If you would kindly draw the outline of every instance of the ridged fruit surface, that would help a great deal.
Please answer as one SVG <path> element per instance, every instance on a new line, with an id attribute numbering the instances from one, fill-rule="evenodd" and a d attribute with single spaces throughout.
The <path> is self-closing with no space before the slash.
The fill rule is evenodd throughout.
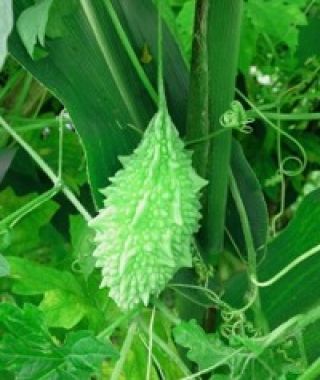
<path id="1" fill-rule="evenodd" d="M 111 180 L 111 185 L 101 192 L 106 196 L 104 207 L 90 223 L 96 231 L 95 241 L 97 246 L 94 252 L 97 266 L 102 268 L 103 280 L 101 286 L 110 288 L 110 295 L 122 309 L 130 309 L 141 302 L 147 305 L 151 295 L 158 296 L 177 270 L 182 267 L 192 266 L 191 245 L 193 234 L 199 229 L 200 209 L 199 194 L 206 181 L 199 177 L 192 167 L 190 152 L 186 151 L 175 127 L 167 111 L 161 110 L 154 116 L 146 130 L 142 140 L 131 156 L 120 158 L 123 167 Z"/>

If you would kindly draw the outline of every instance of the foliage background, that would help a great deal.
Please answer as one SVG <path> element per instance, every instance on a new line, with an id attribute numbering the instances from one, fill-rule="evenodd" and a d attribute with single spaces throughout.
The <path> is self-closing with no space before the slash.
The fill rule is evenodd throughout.
<path id="1" fill-rule="evenodd" d="M 63 180 L 92 214 L 101 204 L 102 197 L 99 191 L 120 166 L 117 156 L 130 153 L 141 137 L 130 125 L 143 130 L 156 109 L 155 101 L 149 96 L 121 45 L 113 22 L 103 3 L 94 5 L 98 20 L 102 26 L 108 61 L 76 2 L 39 1 L 38 22 L 30 23 L 38 13 L 25 14 L 25 20 L 17 16 L 33 1 L 13 1 L 17 22 L 9 41 L 10 54 L 0 75 L 0 114 L 38 153 L 54 171 L 58 171 L 59 114 L 65 106 L 72 117 L 64 121 Z M 266 202 L 269 220 L 265 220 L 264 205 L 257 208 L 252 196 L 257 190 L 257 182 L 242 181 L 248 215 L 255 226 L 254 235 L 258 242 L 268 225 L 276 237 L 268 246 L 268 254 L 259 267 L 259 276 L 266 280 L 304 252 L 320 243 L 317 222 L 320 216 L 319 195 L 320 171 L 319 96 L 319 46 L 317 36 L 320 26 L 320 1 L 247 0 L 244 9 L 237 80 L 237 86 L 270 120 L 301 143 L 307 158 L 306 168 L 302 172 L 303 155 L 294 142 L 274 130 L 252 109 L 247 116 L 254 118 L 252 134 L 234 133 L 244 151 L 235 149 L 240 179 L 250 178 L 245 160 L 237 160 L 244 153 L 260 183 Z M 1 340 L 0 351 L 1 379 L 24 378 L 24 373 L 31 373 L 29 379 L 87 378 L 93 373 L 107 379 L 115 366 L 130 316 L 125 319 L 103 290 L 99 290 L 100 275 L 90 255 L 92 234 L 86 223 L 63 195 L 59 194 L 39 208 L 26 215 L 11 229 L 1 223 L 0 290 L 2 303 L 0 308 Z M 169 109 L 181 135 L 185 135 L 195 1 L 166 0 L 163 16 L 166 20 L 164 62 Z M 4 130 L 0 128 L 0 217 L 4 218 L 50 188 L 51 182 L 30 157 Z M 271 287 L 262 290 L 262 306 L 271 328 L 275 328 L 297 314 L 305 313 L 319 302 L 318 272 L 319 260 L 315 255 Z M 155 87 L 157 62 L 155 8 L 151 1 L 114 1 L 113 5 L 151 84 Z M 246 341 L 227 346 L 207 328 L 208 334 L 192 322 L 184 322 L 171 333 L 171 324 L 159 312 L 154 326 L 155 332 L 177 356 L 179 350 L 173 341 L 190 350 L 187 357 L 195 364 L 193 369 L 202 369 L 215 365 L 206 353 L 219 349 L 225 358 L 240 347 L 258 351 Z M 225 251 L 216 264 L 212 289 L 226 292 L 225 299 L 234 306 L 241 306 L 247 285 L 243 275 L 244 266 L 237 256 L 231 240 L 227 240 Z M 148 340 L 148 333 L 135 336 L 123 370 L 123 378 L 140 379 L 145 377 L 148 353 L 142 342 Z M 306 349 L 301 368 L 319 357 L 319 325 L 311 320 L 303 330 Z M 155 346 L 155 353 L 168 379 L 181 378 L 183 371 L 176 363 L 168 364 L 166 354 Z M 243 238 L 233 206 L 229 201 L 227 224 L 244 257 Z M 289 364 L 296 359 L 297 343 L 288 351 L 291 361 L 279 360 L 279 376 L 290 376 Z M 147 324 L 152 310 L 145 310 L 142 319 Z M 266 376 L 262 368 L 256 365 L 256 376 Z M 241 359 L 231 367 L 236 371 L 243 366 Z M 295 157 L 285 162 L 285 169 L 281 165 L 285 157 Z M 188 310 L 187 317 L 198 317 Z M 168 290 L 168 305 L 173 293 Z M 188 297 L 195 297 L 194 292 L 189 290 Z M 21 338 L 35 342 L 26 344 Z M 251 378 L 245 371 L 242 378 Z M 79 351 L 82 358 L 74 360 Z M 155 369 L 151 376 L 158 378 Z M 120 319 L 119 325 L 111 326 Z"/>

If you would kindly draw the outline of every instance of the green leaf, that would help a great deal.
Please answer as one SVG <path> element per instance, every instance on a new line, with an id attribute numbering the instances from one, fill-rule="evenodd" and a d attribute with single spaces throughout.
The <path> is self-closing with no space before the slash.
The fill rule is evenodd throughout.
<path id="1" fill-rule="evenodd" d="M 254 242 L 257 249 L 264 245 L 266 242 L 268 230 L 268 212 L 267 207 L 261 187 L 255 174 L 246 159 L 240 144 L 234 139 L 231 159 L 232 171 L 235 177 L 240 194 L 247 213 Z M 229 196 L 227 211 L 227 227 L 238 247 L 244 252 L 246 251 L 240 219 L 233 200 L 231 196 Z"/>
<path id="2" fill-rule="evenodd" d="M 86 153 L 90 182 L 94 199 L 99 207 L 103 204 L 99 190 L 107 185 L 109 177 L 113 175 L 119 167 L 117 156 L 130 153 L 139 140 L 138 134 L 129 128 L 128 124 L 144 129 L 147 125 L 155 109 L 130 62 L 126 52 L 121 47 L 121 43 L 106 10 L 101 2 L 93 2 L 92 5 L 103 33 L 103 40 L 109 51 L 109 59 L 113 60 L 116 73 L 106 62 L 81 7 L 76 7 L 74 12 L 63 16 L 65 6 L 61 6 L 61 25 L 63 25 L 63 36 L 46 42 L 48 57 L 36 62 L 29 57 L 16 33 L 11 36 L 10 52 L 29 70 L 57 96 L 67 108 L 83 143 Z M 135 0 L 128 2 L 113 1 L 123 26 L 132 40 L 132 44 L 139 57 L 146 43 L 150 49 L 152 57 L 156 57 L 157 47 L 157 16 L 154 5 L 148 1 Z M 165 38 L 166 80 L 168 84 L 168 96 L 170 109 L 178 127 L 183 128 L 185 119 L 186 95 L 188 87 L 187 72 L 179 51 L 170 34 L 166 31 Z M 151 63 L 144 67 L 153 82 L 156 83 L 156 60 L 152 59 Z M 20 0 L 14 0 L 15 11 L 18 16 L 25 8 Z M 118 85 L 119 81 L 126 84 L 121 94 Z M 128 103 L 135 111 L 135 118 L 128 110 Z M 27 0 L 25 4 L 32 4 L 31 0 Z"/>
<path id="3" fill-rule="evenodd" d="M 69 329 L 76 325 L 86 314 L 90 312 L 89 306 L 84 296 L 84 292 L 81 286 L 74 276 L 68 272 L 59 270 L 32 262 L 25 259 L 13 257 L 7 257 L 11 268 L 11 275 L 15 280 L 12 290 L 14 293 L 24 295 L 45 295 L 39 307 L 43 311 L 48 325 L 52 327 L 61 327 Z"/>
<path id="4" fill-rule="evenodd" d="M 320 145 L 320 138 L 319 136 L 309 132 L 304 132 L 304 133 L 297 136 L 298 141 L 300 142 L 305 150 L 307 157 L 309 163 L 313 163 L 320 164 L 320 157 L 319 153 Z"/>
<path id="5" fill-rule="evenodd" d="M 295 52 L 298 44 L 298 40 L 299 32 L 298 27 L 307 24 L 307 20 L 302 8 L 307 2 L 307 0 L 296 0 L 293 4 L 284 0 L 248 0 L 246 11 L 254 27 L 261 33 L 265 33 L 274 39 L 275 43 L 284 42 L 292 52 Z M 278 17 L 280 13 L 282 17 Z"/>
<path id="6" fill-rule="evenodd" d="M 308 22 L 308 25 L 304 26 L 300 28 L 299 41 L 297 52 L 297 56 L 300 62 L 303 63 L 310 57 L 315 56 L 319 56 L 320 52 L 320 49 L 318 37 L 318 33 L 320 26 L 320 19 L 317 17 L 311 17 Z"/>
<path id="7" fill-rule="evenodd" d="M 296 314 L 301 314 L 310 309 L 319 302 L 320 290 L 318 285 L 320 265 L 319 252 L 298 265 L 270 287 L 261 288 L 261 298 L 263 311 L 269 322 L 271 328 L 278 326 Z M 319 226 L 320 214 L 320 189 L 308 194 L 301 203 L 294 217 L 286 228 L 273 240 L 268 244 L 265 256 L 258 267 L 258 277 L 260 281 L 268 280 L 297 258 L 310 249 L 320 244 Z M 243 299 L 247 286 L 246 275 L 241 275 L 231 279 L 225 299 L 233 305 L 239 305 Z M 309 354 L 313 358 L 320 354 L 318 342 L 319 336 L 319 325 L 317 324 L 306 330 L 305 345 Z"/>
<path id="8" fill-rule="evenodd" d="M 61 327 L 66 329 L 70 329 L 77 325 L 86 315 L 87 311 L 87 306 L 80 297 L 74 295 L 58 289 L 45 292 L 44 297 L 40 305 L 39 304 L 39 309 L 43 311 L 47 325 L 51 327 Z"/>
<path id="9" fill-rule="evenodd" d="M 105 312 L 113 313 L 114 306 L 107 297 L 106 292 L 98 288 L 100 278 L 97 279 L 91 275 L 87 283 L 74 274 L 64 270 L 60 270 L 50 267 L 25 259 L 14 257 L 7 258 L 11 268 L 11 275 L 14 280 L 12 289 L 13 293 L 28 296 L 44 295 L 39 307 L 43 310 L 47 323 L 51 327 L 60 327 L 68 329 L 72 328 L 81 320 L 85 317 L 88 320 L 90 328 L 94 330 L 101 329 L 107 318 Z"/>
<path id="10" fill-rule="evenodd" d="M 0 70 L 1 72 L 7 53 L 7 41 L 8 37 L 11 32 L 13 25 L 13 17 L 12 4 L 12 0 L 7 0 L 5 1 L 1 1 L 0 4 Z"/>
<path id="11" fill-rule="evenodd" d="M 192 47 L 192 42 L 193 30 L 195 14 L 195 8 L 196 4 L 194 0 L 190 0 L 185 2 L 182 7 L 182 8 L 177 16 L 176 21 L 179 41 L 183 52 L 188 61 L 192 60 L 191 59 Z"/>
<path id="12" fill-rule="evenodd" d="M 74 192 L 78 193 L 80 187 L 87 182 L 86 163 L 83 149 L 80 143 L 78 134 L 64 127 L 63 144 L 63 168 L 62 175 L 64 183 L 71 188 Z M 58 155 L 59 133 L 58 128 L 51 128 L 45 138 L 39 133 L 26 134 L 25 138 L 30 144 L 41 156 L 48 164 L 51 168 L 57 172 L 58 168 L 58 161 L 59 153 Z"/>
<path id="13" fill-rule="evenodd" d="M 320 218 L 320 191 L 318 190 L 309 194 L 302 202 L 297 211 L 295 216 L 286 229 L 277 236 L 269 245 L 267 249 L 267 255 L 259 267 L 259 279 L 262 281 L 271 277 L 287 265 L 294 259 L 300 256 L 305 252 L 320 243 L 320 239 L 318 225 Z M 302 313 L 310 308 L 319 300 L 320 294 L 320 290 L 317 285 L 318 281 L 318 272 L 320 268 L 319 253 L 308 259 L 296 267 L 276 283 L 268 288 L 264 288 L 261 293 L 264 311 L 269 318 L 272 326 L 276 326 L 285 321 L 292 316 L 296 314 Z"/>
<path id="14" fill-rule="evenodd" d="M 0 277 L 4 277 L 9 275 L 10 271 L 10 266 L 8 262 L 4 256 L 0 254 Z"/>
<path id="15" fill-rule="evenodd" d="M 91 375 L 95 374 L 99 371 L 104 360 L 110 358 L 114 359 L 117 358 L 117 353 L 110 343 L 100 341 L 96 338 L 88 331 L 79 331 L 68 334 L 63 344 L 60 344 L 55 337 L 51 335 L 44 321 L 44 316 L 35 306 L 28 304 L 22 309 L 12 305 L 4 303 L 0 305 L 0 325 L 4 333 L 2 337 L 0 348 L 0 362 L 4 369 L 11 371 L 16 375 L 16 380 L 39 380 L 41 377 L 47 380 L 68 379 L 88 379 Z M 68 377 L 60 377 L 63 373 L 68 373 Z"/>
<path id="16" fill-rule="evenodd" d="M 50 8 L 52 4 L 53 0 L 40 0 L 35 4 L 25 9 L 20 15 L 17 21 L 17 28 L 18 32 L 29 55 L 34 59 L 35 48 L 38 42 L 43 48 L 45 45 L 45 37 L 46 27 L 48 20 Z"/>
<path id="17" fill-rule="evenodd" d="M 173 332 L 175 340 L 179 345 L 189 349 L 187 356 L 190 360 L 197 363 L 200 370 L 205 369 L 214 365 L 233 353 L 233 349 L 224 345 L 216 334 L 206 334 L 202 328 L 197 324 L 195 320 L 192 320 L 188 322 L 183 322 L 174 328 Z"/>
<path id="18" fill-rule="evenodd" d="M 31 253 L 41 246 L 40 230 L 45 225 L 49 224 L 51 219 L 59 207 L 53 200 L 48 201 L 39 208 L 34 210 L 18 222 L 9 232 L 10 243 L 4 252 L 7 255 L 18 255 Z M 36 198 L 37 194 L 30 194 L 23 196 L 17 196 L 11 188 L 8 188 L 0 192 L 0 218 L 2 219 L 18 209 L 20 207 L 24 205 L 29 201 Z"/>

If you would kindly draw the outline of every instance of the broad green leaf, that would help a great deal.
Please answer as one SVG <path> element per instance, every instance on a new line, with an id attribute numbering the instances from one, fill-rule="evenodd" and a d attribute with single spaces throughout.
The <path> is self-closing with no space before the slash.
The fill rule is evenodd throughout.
<path id="1" fill-rule="evenodd" d="M 315 56 L 319 56 L 320 52 L 320 49 L 318 37 L 318 33 L 320 26 L 320 21 L 318 17 L 311 17 L 308 22 L 308 25 L 304 26 L 300 28 L 299 41 L 297 52 L 297 57 L 302 64 L 310 57 Z"/>
<path id="2" fill-rule="evenodd" d="M 80 6 L 71 13 L 64 17 L 63 6 L 61 8 L 61 26 L 63 30 L 63 36 L 46 42 L 48 56 L 36 62 L 27 55 L 16 33 L 12 35 L 10 49 L 13 55 L 57 96 L 67 108 L 83 142 L 86 153 L 89 171 L 89 176 L 94 198 L 99 205 L 101 200 L 99 189 L 105 186 L 109 178 L 119 166 L 117 155 L 129 153 L 138 141 L 138 135 L 129 128 L 127 124 L 133 124 L 137 127 L 143 129 L 153 113 L 153 107 L 128 59 L 126 52 L 119 48 L 121 44 L 103 4 L 99 2 L 94 4 L 95 10 L 104 34 L 104 38 L 110 52 L 110 57 L 115 63 L 116 71 L 110 69 L 107 65 L 90 26 Z M 17 14 L 24 10 L 23 4 L 19 1 L 15 1 L 14 6 Z M 118 81 L 125 82 L 125 89 L 121 93 L 117 85 Z M 134 115 L 128 111 L 127 104 L 134 108 Z"/>
<path id="3" fill-rule="evenodd" d="M 71 293 L 81 295 L 82 291 L 81 286 L 74 276 L 74 275 L 69 272 L 57 269 L 22 258 L 14 257 L 7 257 L 11 267 L 11 274 L 16 281 L 16 283 L 13 288 L 13 291 L 18 294 L 27 295 L 34 295 L 41 294 L 47 291 L 58 289 Z"/>
<path id="4" fill-rule="evenodd" d="M 295 216 L 286 229 L 277 236 L 269 245 L 267 249 L 267 255 L 259 267 L 259 277 L 260 281 L 266 280 L 283 268 L 293 260 L 320 243 L 320 239 L 318 227 L 318 223 L 320 216 L 320 191 L 318 190 L 309 194 L 303 201 L 297 211 Z M 320 263 L 319 258 L 319 253 L 300 264 L 280 280 L 270 287 L 262 289 L 262 297 L 264 310 L 272 325 L 275 326 L 288 319 L 290 316 L 304 312 L 314 305 L 318 300 L 320 296 L 320 290 L 317 285 L 318 281 L 318 272 Z"/>
<path id="5" fill-rule="evenodd" d="M 2 68 L 7 54 L 7 41 L 8 37 L 11 32 L 13 25 L 13 17 L 12 4 L 12 0 L 4 0 L 0 2 L 0 72 Z"/>
<path id="6" fill-rule="evenodd" d="M 257 249 L 264 245 L 266 242 L 268 230 L 268 214 L 267 207 L 260 184 L 259 183 L 254 172 L 248 163 L 240 144 L 234 139 L 231 159 L 232 171 L 237 183 L 240 194 L 247 213 L 254 242 Z M 246 250 L 239 216 L 231 196 L 229 196 L 227 211 L 227 227 L 238 247 L 245 253 Z"/>
<path id="7" fill-rule="evenodd" d="M 263 310 L 272 329 L 297 314 L 303 313 L 310 309 L 319 302 L 320 290 L 318 285 L 320 264 L 319 257 L 319 252 L 298 265 L 270 287 L 261 288 L 261 297 Z M 310 249 L 320 244 L 319 228 L 318 223 L 320 219 L 320 190 L 316 190 L 305 197 L 299 206 L 294 217 L 287 227 L 273 240 L 268 244 L 265 256 L 258 267 L 258 277 L 260 281 L 267 280 L 276 274 L 294 260 Z M 241 305 L 247 284 L 246 277 L 242 275 L 234 278 L 229 285 L 226 299 L 234 305 Z M 320 354 L 318 342 L 319 336 L 319 324 L 309 327 L 305 335 L 305 345 L 309 354 L 313 358 Z"/>
<path id="8" fill-rule="evenodd" d="M 9 275 L 10 271 L 10 266 L 8 262 L 4 256 L 0 254 L 0 277 L 4 277 Z"/>
<path id="9" fill-rule="evenodd" d="M 22 12 L 17 20 L 17 28 L 18 32 L 29 55 L 34 58 L 35 48 L 38 42 L 43 48 L 45 45 L 45 35 L 46 27 L 48 20 L 50 8 L 52 4 L 53 0 L 39 0 L 37 3 L 29 7 Z"/>
<path id="10" fill-rule="evenodd" d="M 300 142 L 305 150 L 307 157 L 309 163 L 315 163 L 319 165 L 320 163 L 320 157 L 319 153 L 320 145 L 320 138 L 319 136 L 309 132 L 304 132 L 304 133 L 297 136 L 298 141 Z"/>
<path id="11" fill-rule="evenodd" d="M 114 0 L 115 9 L 119 12 L 120 18 L 134 48 L 138 55 L 141 56 L 143 51 L 143 47 L 147 46 L 152 57 L 152 61 L 148 64 L 144 64 L 145 70 L 156 88 L 157 68 L 157 38 L 158 34 L 157 25 L 157 10 L 150 0 L 134 0 L 130 1 L 124 0 Z M 163 42 L 164 80 L 165 84 L 167 101 L 170 114 L 182 137 L 185 131 L 186 117 L 186 111 L 188 99 L 189 83 L 189 74 L 174 34 L 171 28 L 164 23 L 163 32 Z"/>
<path id="12" fill-rule="evenodd" d="M 54 337 L 50 334 L 42 313 L 35 306 L 28 304 L 22 309 L 12 305 L 4 303 L 0 305 L 0 323 L 3 333 L 0 348 L 0 362 L 3 368 L 15 374 L 15 380 L 21 380 L 25 379 L 32 380 L 38 380 L 41 378 L 48 380 L 54 380 L 61 379 L 60 374 L 68 373 L 70 379 L 87 379 L 91 376 L 99 372 L 103 361 L 109 358 L 116 359 L 117 353 L 110 343 L 100 341 L 96 338 L 88 331 L 79 331 L 70 333 L 62 344 Z M 62 377 L 66 379 L 69 377 Z"/>
<path id="13" fill-rule="evenodd" d="M 102 198 L 99 190 L 108 184 L 108 177 L 112 176 L 119 167 L 117 156 L 130 153 L 139 140 L 137 133 L 132 131 L 128 124 L 144 129 L 147 125 L 155 109 L 123 49 L 109 16 L 101 1 L 93 4 L 109 54 L 109 60 L 113 60 L 114 66 L 108 66 L 100 50 L 92 30 L 80 6 L 65 17 L 64 6 L 61 6 L 61 19 L 60 32 L 63 27 L 62 36 L 46 42 L 47 57 L 36 62 L 32 61 L 23 47 L 17 34 L 13 33 L 10 45 L 10 52 L 58 97 L 67 108 L 83 143 L 86 153 L 90 181 L 94 199 L 100 207 Z M 157 28 L 155 8 L 151 2 L 138 0 L 128 2 L 119 0 L 113 2 L 123 26 L 132 40 L 132 44 L 139 58 L 146 43 L 153 58 L 150 64 L 143 66 L 154 84 L 156 81 Z M 177 126 L 183 129 L 185 114 L 181 112 L 186 105 L 186 95 L 188 87 L 187 72 L 178 49 L 169 33 L 165 31 L 165 70 L 167 75 L 169 106 Z M 17 0 L 13 3 L 18 16 L 25 8 L 21 2 Z M 124 83 L 121 93 L 118 83 Z M 135 112 L 128 112 L 128 106 Z M 31 0 L 24 2 L 31 5 Z"/>
<path id="14" fill-rule="evenodd" d="M 23 218 L 15 225 L 13 229 L 8 230 L 8 237 L 10 243 L 3 252 L 7 255 L 18 255 L 31 253 L 41 245 L 40 231 L 42 227 L 48 224 L 58 208 L 58 206 L 53 200 L 48 201 L 39 208 L 34 210 Z M 18 209 L 37 196 L 37 194 L 30 194 L 23 196 L 17 196 L 11 188 L 8 188 L 0 192 L 0 219 L 2 219 Z"/>

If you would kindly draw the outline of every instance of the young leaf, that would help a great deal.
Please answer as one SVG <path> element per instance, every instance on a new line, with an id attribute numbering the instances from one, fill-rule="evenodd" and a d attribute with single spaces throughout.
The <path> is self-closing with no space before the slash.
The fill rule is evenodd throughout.
<path id="1" fill-rule="evenodd" d="M 188 322 L 183 322 L 174 328 L 173 332 L 175 340 L 181 346 L 189 349 L 187 356 L 190 360 L 198 364 L 200 370 L 210 367 L 227 357 L 235 351 L 232 348 L 225 345 L 221 342 L 219 337 L 215 334 L 207 335 L 194 319 Z"/>
<path id="2" fill-rule="evenodd" d="M 47 25 L 50 8 L 54 0 L 41 0 L 37 2 L 37 3 L 23 11 L 17 21 L 17 29 L 20 36 L 29 55 L 34 59 L 35 48 L 38 42 L 43 48 L 45 45 L 45 39 L 46 25 Z"/>
<path id="3" fill-rule="evenodd" d="M 8 0 L 4 1 L 1 1 L 0 4 L 0 72 L 1 70 L 3 65 L 7 54 L 7 41 L 8 37 L 11 32 L 13 24 L 12 0 Z"/>
<path id="4" fill-rule="evenodd" d="M 44 321 L 43 314 L 34 306 L 30 304 L 26 304 L 23 310 L 13 305 L 3 303 L 0 306 L 0 325 L 3 332 L 0 348 L 0 362 L 3 368 L 15 374 L 15 380 L 21 380 L 25 379 L 32 380 L 37 380 L 41 378 L 48 380 L 65 379 L 86 379 L 100 371 L 100 368 L 104 360 L 117 358 L 117 353 L 110 343 L 100 341 L 96 338 L 88 331 L 79 331 L 68 334 L 63 344 L 58 343 L 56 338 L 51 335 Z M 64 378 L 62 374 L 68 374 Z"/>

